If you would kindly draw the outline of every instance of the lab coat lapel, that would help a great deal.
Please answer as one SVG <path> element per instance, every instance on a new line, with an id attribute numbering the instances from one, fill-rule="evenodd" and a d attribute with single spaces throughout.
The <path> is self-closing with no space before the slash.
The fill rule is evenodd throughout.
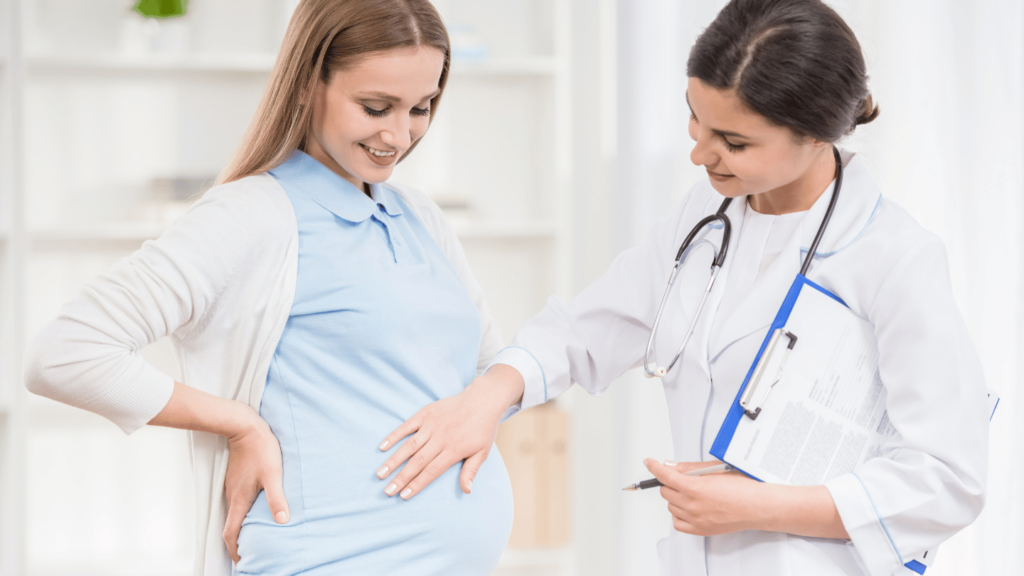
<path id="1" fill-rule="evenodd" d="M 726 348 L 740 339 L 770 325 L 800 268 L 825 214 L 834 189 L 834 181 L 817 200 L 802 220 L 797 232 L 787 242 L 786 247 L 773 264 L 757 282 L 745 298 L 731 311 L 719 310 L 719 321 L 727 322 L 714 342 L 709 342 L 708 358 L 714 359 Z M 844 179 L 837 203 L 824 235 L 817 249 L 808 274 L 812 280 L 821 261 L 853 243 L 870 222 L 881 201 L 880 190 L 872 180 L 862 159 L 843 151 Z"/>
<path id="2" fill-rule="evenodd" d="M 788 289 L 799 270 L 801 261 L 799 257 L 800 241 L 801 234 L 799 227 L 787 241 L 785 247 L 769 268 L 755 283 L 749 292 L 733 310 L 720 310 L 718 320 L 726 323 L 714 341 L 709 343 L 709 358 L 713 360 L 729 345 L 769 325 L 774 318 Z"/>

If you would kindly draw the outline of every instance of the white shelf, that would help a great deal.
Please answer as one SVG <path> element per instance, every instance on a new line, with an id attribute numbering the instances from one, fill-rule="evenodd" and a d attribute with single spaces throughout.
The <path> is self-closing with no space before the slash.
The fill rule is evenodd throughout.
<path id="1" fill-rule="evenodd" d="M 452 217 L 451 222 L 453 228 L 460 239 L 507 239 L 554 238 L 558 233 L 558 228 L 556 222 L 542 221 L 493 221 L 461 222 Z"/>
<path id="2" fill-rule="evenodd" d="M 118 243 L 134 242 L 141 243 L 145 241 L 157 238 L 168 228 L 165 224 L 141 222 L 137 223 L 129 222 L 120 222 L 86 227 L 42 229 L 30 231 L 28 235 L 30 243 L 62 244 L 80 242 Z"/>
<path id="3" fill-rule="evenodd" d="M 218 73 L 269 74 L 274 62 L 274 55 L 242 54 L 241 55 L 135 56 L 104 55 L 90 56 L 64 56 L 42 55 L 28 58 L 28 67 L 31 72 L 40 73 Z M 545 76 L 557 74 L 562 65 L 561 61 L 552 57 L 525 57 L 481 60 L 453 60 L 452 75 L 476 75 Z"/>
<path id="4" fill-rule="evenodd" d="M 28 58 L 28 67 L 31 72 L 52 73 L 65 73 L 70 71 L 85 72 L 124 73 L 162 72 L 175 73 L 224 73 L 269 74 L 274 62 L 274 55 L 249 54 L 251 55 L 218 55 L 162 56 L 158 55 L 133 57 L 113 55 L 107 56 L 37 56 Z"/>
<path id="5" fill-rule="evenodd" d="M 498 568 L 557 567 L 562 567 L 572 561 L 573 547 L 557 547 L 555 548 L 506 548 L 503 552 L 499 561 Z"/>
<path id="6" fill-rule="evenodd" d="M 558 59 L 551 57 L 527 57 L 523 58 L 514 58 L 492 59 L 478 61 L 454 59 L 451 67 L 452 75 L 456 76 L 461 75 L 555 75 L 560 69 L 561 63 Z"/>
<path id="7" fill-rule="evenodd" d="M 139 243 L 158 238 L 169 226 L 157 223 L 135 222 L 121 222 L 95 226 L 40 229 L 30 231 L 28 237 L 31 244 L 64 247 L 69 244 L 84 243 L 112 244 Z M 479 221 L 473 222 L 456 220 L 451 223 L 459 239 L 537 239 L 554 238 L 558 233 L 557 223 L 548 221 Z M 0 233 L 0 241 L 4 237 Z"/>

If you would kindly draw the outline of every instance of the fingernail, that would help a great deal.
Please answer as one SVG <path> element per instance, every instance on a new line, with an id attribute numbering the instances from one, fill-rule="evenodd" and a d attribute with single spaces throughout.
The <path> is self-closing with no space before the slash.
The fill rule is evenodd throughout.
<path id="1" fill-rule="evenodd" d="M 668 467 L 674 467 L 678 464 L 676 462 L 668 460 L 666 460 L 665 462 L 664 460 L 664 465 Z"/>
<path id="2" fill-rule="evenodd" d="M 285 511 L 278 511 L 280 512 L 276 513 L 275 517 L 278 523 L 286 523 L 288 520 L 288 513 Z"/>
<path id="3" fill-rule="evenodd" d="M 390 483 L 385 490 L 385 493 L 390 496 L 394 494 L 397 489 L 397 485 L 393 483 Z"/>
<path id="4" fill-rule="evenodd" d="M 389 445 L 389 441 L 387 439 L 380 444 L 379 448 L 381 451 L 386 450 Z"/>
<path id="5" fill-rule="evenodd" d="M 388 470 L 389 472 L 389 467 L 387 466 L 382 466 L 377 472 L 377 476 L 382 479 L 386 477 Z"/>
<path id="6" fill-rule="evenodd" d="M 406 489 L 402 491 L 401 496 L 402 499 L 408 499 L 410 496 L 412 492 L 411 488 L 406 488 Z"/>
<path id="7" fill-rule="evenodd" d="M 468 491 L 470 491 L 471 493 L 472 489 L 473 481 L 471 480 L 469 480 L 467 485 Z"/>

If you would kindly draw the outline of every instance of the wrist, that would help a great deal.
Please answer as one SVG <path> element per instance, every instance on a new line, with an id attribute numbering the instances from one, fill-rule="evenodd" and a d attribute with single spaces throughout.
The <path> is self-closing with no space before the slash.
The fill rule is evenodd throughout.
<path id="1" fill-rule="evenodd" d="M 169 401 L 157 416 L 152 419 L 148 424 L 211 433 L 223 436 L 229 439 L 259 429 L 262 421 L 254 410 L 244 403 L 219 397 L 175 382 L 175 388 Z"/>
<path id="2" fill-rule="evenodd" d="M 758 482 L 754 487 L 753 499 L 754 505 L 747 508 L 752 513 L 751 522 L 751 528 L 756 530 L 785 532 L 786 520 L 788 513 L 788 500 L 785 488 L 790 488 L 785 486 Z"/>
<path id="3" fill-rule="evenodd" d="M 224 419 L 222 429 L 215 432 L 229 439 L 247 435 L 260 430 L 261 424 L 265 424 L 256 412 L 246 404 L 233 400 L 225 400 L 225 402 L 230 403 L 228 409 L 224 412 L 229 415 Z"/>
<path id="4" fill-rule="evenodd" d="M 824 486 L 790 486 L 761 483 L 758 495 L 759 504 L 754 507 L 753 527 L 758 530 L 781 532 L 804 536 L 840 539 L 849 539 L 848 535 L 829 492 Z"/>
<path id="5" fill-rule="evenodd" d="M 493 405 L 502 412 L 521 401 L 524 389 L 524 381 L 520 373 L 513 367 L 502 364 L 495 364 L 482 375 L 473 381 L 470 386 L 476 391 L 482 392 L 486 398 L 493 401 Z"/>

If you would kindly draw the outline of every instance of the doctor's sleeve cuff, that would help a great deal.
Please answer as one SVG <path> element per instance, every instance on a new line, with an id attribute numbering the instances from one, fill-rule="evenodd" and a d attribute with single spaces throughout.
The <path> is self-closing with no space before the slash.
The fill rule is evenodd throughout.
<path id="1" fill-rule="evenodd" d="M 867 488 L 855 473 L 849 473 L 828 481 L 825 485 L 831 495 L 863 569 L 872 576 L 888 576 L 900 569 L 905 563 Z"/>
<path id="2" fill-rule="evenodd" d="M 501 364 L 509 366 L 517 370 L 524 380 L 524 390 L 521 402 L 510 407 L 502 417 L 502 421 L 506 420 L 517 412 L 547 402 L 547 384 L 545 374 L 539 362 L 533 354 L 524 348 L 518 347 L 507 347 L 500 351 L 491 361 L 487 367 L 487 371 L 496 364 Z"/>

